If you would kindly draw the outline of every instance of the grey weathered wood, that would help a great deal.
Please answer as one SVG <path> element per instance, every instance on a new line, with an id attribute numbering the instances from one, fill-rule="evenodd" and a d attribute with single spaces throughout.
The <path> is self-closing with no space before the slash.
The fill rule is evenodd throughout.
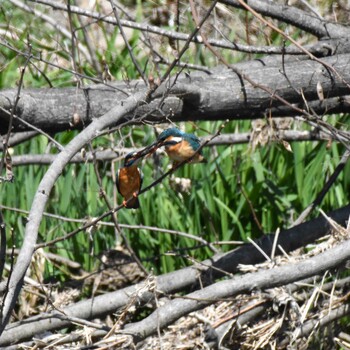
<path id="1" fill-rule="evenodd" d="M 254 81 L 255 87 L 245 80 L 243 86 L 238 75 L 227 67 L 215 68 L 211 74 L 201 73 L 181 74 L 174 85 L 175 77 L 158 89 L 158 98 L 137 108 L 135 112 L 124 117 L 124 120 L 139 122 L 141 117 L 148 121 L 159 122 L 165 121 L 165 116 L 175 121 L 200 120 L 242 119 L 260 118 L 270 112 L 272 116 L 299 115 L 301 110 L 293 110 L 293 106 L 285 105 L 274 96 L 278 95 L 300 109 L 307 110 L 310 106 L 319 114 L 328 114 L 338 112 L 348 112 L 350 108 L 344 99 L 348 99 L 349 88 L 345 82 L 350 82 L 350 54 L 343 54 L 322 59 L 325 64 L 333 67 L 341 75 L 342 79 L 324 65 L 316 61 L 294 58 L 286 62 L 283 72 L 281 58 L 270 60 L 257 60 L 236 65 L 241 73 Z M 17 116 L 45 131 L 55 132 L 75 128 L 84 128 L 94 119 L 103 115 L 121 101 L 138 92 L 148 92 L 142 81 L 132 81 L 127 85 L 123 82 L 114 82 L 113 86 L 99 85 L 92 85 L 82 89 L 75 88 L 45 89 L 23 89 L 16 112 Z M 17 89 L 0 91 L 0 132 L 6 132 L 9 113 L 16 95 Z M 14 131 L 30 130 L 17 119 L 14 122 Z M 319 82 L 322 86 L 325 99 L 322 103 L 318 98 L 316 86 Z M 79 123 L 72 125 L 74 115 L 79 117 Z M 272 95 L 262 90 L 259 86 L 268 87 Z M 301 92 L 308 103 L 306 107 Z"/>

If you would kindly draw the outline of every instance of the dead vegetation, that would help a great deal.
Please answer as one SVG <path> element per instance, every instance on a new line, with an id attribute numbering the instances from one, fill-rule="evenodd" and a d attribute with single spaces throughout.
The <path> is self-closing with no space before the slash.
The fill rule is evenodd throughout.
<path id="1" fill-rule="evenodd" d="M 49 332 L 36 337 L 33 341 L 18 346 L 28 349 L 50 348 L 61 349 L 164 349 L 250 349 L 305 349 L 318 347 L 326 349 L 338 346 L 349 349 L 349 334 L 344 333 L 344 323 L 340 319 L 349 313 L 350 285 L 350 277 L 346 277 L 347 265 L 326 271 L 322 274 L 279 287 L 264 290 L 256 289 L 251 294 L 246 293 L 210 303 L 210 305 L 181 318 L 163 330 L 158 329 L 157 334 L 147 337 L 141 341 L 124 331 L 124 325 L 134 321 L 140 316 L 153 311 L 175 298 L 182 298 L 181 294 L 165 294 L 158 290 L 154 276 L 149 275 L 146 280 L 146 290 L 155 296 L 147 303 L 141 303 L 136 294 L 125 307 L 104 318 L 88 321 L 80 319 L 71 319 L 72 325 L 67 332 Z M 55 286 L 27 285 L 21 299 L 20 313 L 18 317 L 28 316 L 51 309 L 61 310 L 64 306 L 79 299 L 86 288 L 93 290 L 93 294 L 106 293 L 110 290 L 122 288 L 140 281 L 144 276 L 135 263 L 131 262 L 127 254 L 119 249 L 108 252 L 101 257 L 101 263 L 95 273 L 87 275 L 81 271 L 62 289 Z M 315 243 L 287 254 L 274 257 L 263 263 L 252 265 L 238 265 L 242 274 L 272 269 L 287 264 L 295 264 L 330 250 L 350 237 L 350 231 L 331 220 L 332 232 Z M 34 308 L 39 302 L 43 306 Z M 71 287 L 75 282 L 79 287 Z"/>

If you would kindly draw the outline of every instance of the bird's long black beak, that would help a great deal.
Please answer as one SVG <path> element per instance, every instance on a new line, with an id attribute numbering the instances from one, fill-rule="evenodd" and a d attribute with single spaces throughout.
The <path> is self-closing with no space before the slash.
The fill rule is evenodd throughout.
<path id="1" fill-rule="evenodd" d="M 150 145 L 139 151 L 135 156 L 135 157 L 140 158 L 140 157 L 149 156 L 157 150 L 157 149 L 162 146 L 158 144 L 161 142 L 157 140 L 158 141 L 156 141 Z"/>
<path id="2" fill-rule="evenodd" d="M 156 140 L 155 142 L 141 150 L 134 155 L 134 158 L 137 159 L 143 157 L 152 155 L 157 149 L 163 146 L 167 146 L 174 145 L 178 143 L 178 141 L 164 140 Z"/>

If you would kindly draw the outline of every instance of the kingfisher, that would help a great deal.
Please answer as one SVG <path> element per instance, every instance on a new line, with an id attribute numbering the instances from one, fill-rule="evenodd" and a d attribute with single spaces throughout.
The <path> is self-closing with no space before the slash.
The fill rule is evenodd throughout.
<path id="1" fill-rule="evenodd" d="M 197 152 L 200 147 L 201 143 L 199 138 L 193 134 L 183 132 L 177 128 L 173 127 L 165 130 L 160 134 L 156 142 L 158 147 L 165 146 L 165 151 L 168 155 L 173 161 L 173 168 L 179 163 L 188 159 L 194 156 L 190 162 L 193 163 L 207 163 L 206 159 L 202 155 L 201 151 Z"/>
<path id="2" fill-rule="evenodd" d="M 130 152 L 125 158 L 123 167 L 119 169 L 116 175 L 116 183 L 118 191 L 124 198 L 123 204 L 125 208 L 132 209 L 136 209 L 140 207 L 139 199 L 137 198 L 138 194 L 141 189 L 143 180 L 143 175 L 141 171 L 138 167 L 138 165 L 143 156 L 143 152 Z"/>

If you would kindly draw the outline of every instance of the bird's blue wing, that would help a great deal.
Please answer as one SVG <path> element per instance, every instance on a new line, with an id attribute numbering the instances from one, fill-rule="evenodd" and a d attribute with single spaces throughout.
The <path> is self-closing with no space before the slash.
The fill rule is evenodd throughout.
<path id="1" fill-rule="evenodd" d="M 201 143 L 200 139 L 195 135 L 193 134 L 186 134 L 184 138 L 189 142 L 195 152 L 199 148 L 201 144 Z"/>

